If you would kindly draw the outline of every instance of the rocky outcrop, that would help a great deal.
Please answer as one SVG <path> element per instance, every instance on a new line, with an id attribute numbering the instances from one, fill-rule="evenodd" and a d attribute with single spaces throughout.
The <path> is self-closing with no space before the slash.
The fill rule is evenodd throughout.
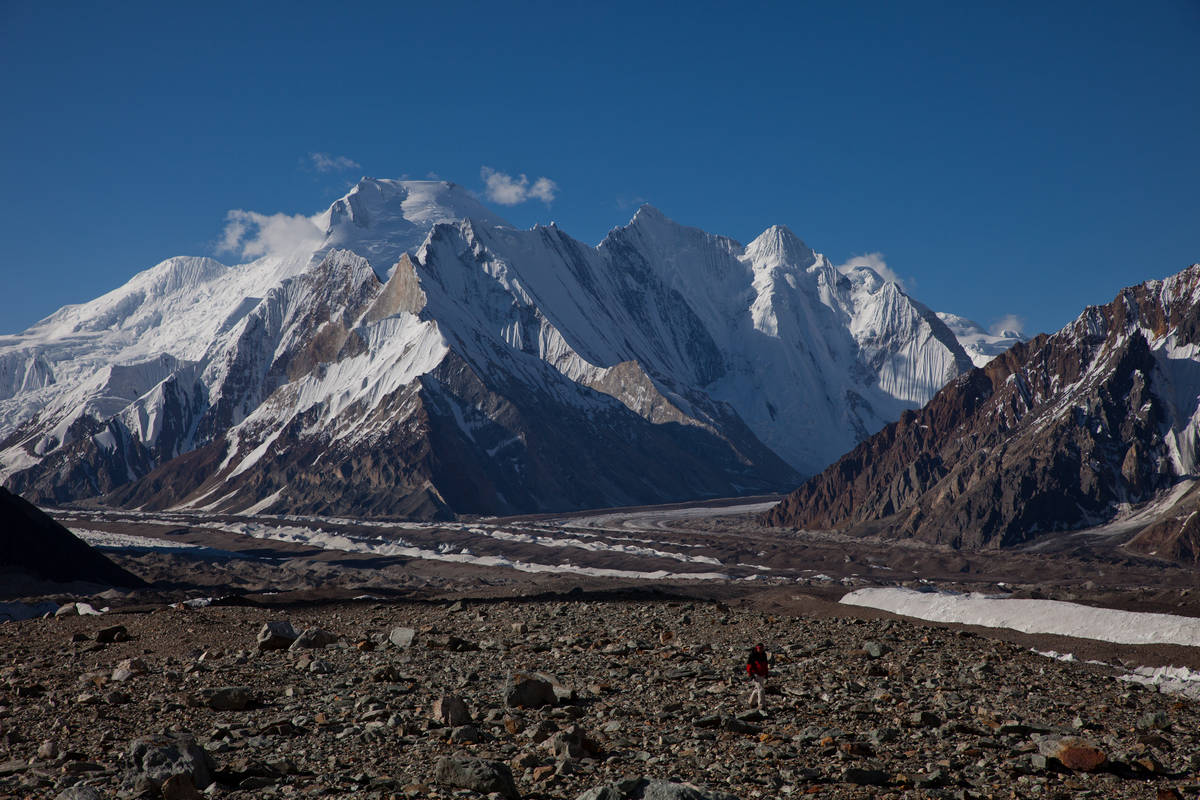
<path id="1" fill-rule="evenodd" d="M 30 503 L 0 487 L 0 572 L 10 571 L 24 573 L 39 579 L 59 583 L 78 581 L 133 588 L 146 585 L 142 580 L 109 560 Z"/>
<path id="2" fill-rule="evenodd" d="M 1193 353 L 1200 342 L 1200 308 L 1194 299 L 1200 282 L 1199 264 L 1174 277 L 1124 290 L 1110 305 L 1088 308 L 1074 323 L 1055 334 L 1019 344 L 993 361 L 952 381 L 921 410 L 907 413 L 807 482 L 764 516 L 766 524 L 811 529 L 838 529 L 917 539 L 964 548 L 1001 547 L 1022 543 L 1045 531 L 1076 528 L 1111 519 L 1123 508 L 1155 498 L 1178 481 L 1195 473 L 1196 376 L 1200 362 Z M 1142 548 L 1167 547 L 1172 557 L 1194 557 L 1195 532 L 1182 531 L 1179 536 L 1146 533 Z"/>

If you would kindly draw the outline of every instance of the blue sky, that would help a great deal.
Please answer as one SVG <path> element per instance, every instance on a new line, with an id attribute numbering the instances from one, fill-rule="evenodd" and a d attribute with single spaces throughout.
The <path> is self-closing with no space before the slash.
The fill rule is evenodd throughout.
<path id="1" fill-rule="evenodd" d="M 1028 332 L 1059 329 L 1088 304 L 1106 302 L 1123 286 L 1175 272 L 1200 259 L 1200 7 L 1196 0 L 1120 2 L 692 4 L 687 5 L 527 3 L 346 3 L 69 4 L 0 0 L 0 147 L 2 274 L 0 333 L 19 331 L 66 303 L 87 301 L 170 255 L 214 255 L 229 209 L 311 214 L 329 205 L 356 177 L 440 176 L 484 193 L 482 168 L 553 181 L 557 191 L 496 210 L 520 226 L 551 220 L 592 245 L 646 200 L 681 222 L 747 241 L 771 224 L 783 223 L 836 262 L 876 252 L 918 300 L 989 325 L 1010 314 L 1024 318 Z"/>

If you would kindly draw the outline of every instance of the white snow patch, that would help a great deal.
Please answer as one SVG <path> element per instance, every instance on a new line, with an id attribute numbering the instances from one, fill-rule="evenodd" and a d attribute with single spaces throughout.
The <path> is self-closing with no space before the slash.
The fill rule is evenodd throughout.
<path id="1" fill-rule="evenodd" d="M 1052 634 L 1124 644 L 1178 644 L 1188 646 L 1200 646 L 1200 619 L 1166 614 L 1115 610 L 1059 601 L 1008 598 L 975 594 L 967 595 L 938 592 L 929 593 L 899 588 L 864 588 L 849 593 L 840 600 L 844 604 L 876 608 L 924 620 L 1011 629 L 1027 633 Z"/>
<path id="2" fill-rule="evenodd" d="M 245 509 L 242 513 L 246 515 L 254 515 L 264 510 L 274 504 L 282 495 L 287 487 L 282 487 L 274 493 Z"/>

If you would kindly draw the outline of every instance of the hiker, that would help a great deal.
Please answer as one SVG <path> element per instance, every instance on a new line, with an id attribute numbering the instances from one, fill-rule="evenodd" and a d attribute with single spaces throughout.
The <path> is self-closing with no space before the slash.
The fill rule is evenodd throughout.
<path id="1" fill-rule="evenodd" d="M 754 684 L 749 697 L 749 704 L 761 710 L 764 705 L 765 688 L 769 670 L 767 654 L 764 645 L 760 643 L 751 650 L 748 657 L 746 667 L 747 673 Z"/>

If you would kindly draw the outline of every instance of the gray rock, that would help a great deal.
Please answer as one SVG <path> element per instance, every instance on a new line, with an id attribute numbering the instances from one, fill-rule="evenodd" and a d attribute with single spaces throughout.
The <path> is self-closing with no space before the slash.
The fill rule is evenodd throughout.
<path id="1" fill-rule="evenodd" d="M 559 760 L 571 758 L 596 757 L 600 754 L 600 747 L 588 737 L 574 724 L 562 730 L 554 733 L 544 742 L 544 746 L 549 750 L 552 756 Z"/>
<path id="2" fill-rule="evenodd" d="M 577 800 L 737 800 L 737 796 L 689 784 L 684 784 L 643 778 L 624 780 L 589 790 L 578 796 Z"/>
<path id="3" fill-rule="evenodd" d="M 289 650 L 310 649 L 320 649 L 335 643 L 340 639 L 337 635 L 319 628 L 306 628 L 290 645 Z"/>
<path id="4" fill-rule="evenodd" d="M 203 788 L 212 783 L 212 776 L 215 766 L 209 754 L 197 744 L 192 736 L 184 734 L 154 735 L 137 739 L 130 743 L 128 757 L 131 779 L 146 778 L 158 786 L 174 775 L 188 775 L 195 787 Z"/>
<path id="5" fill-rule="evenodd" d="M 438 760 L 435 770 L 435 781 L 441 785 L 471 790 L 483 794 L 495 792 L 510 800 L 519 800 L 520 796 L 517 790 L 509 767 L 501 762 L 475 758 L 453 757 L 443 757 Z"/>
<path id="6" fill-rule="evenodd" d="M 1170 728 L 1170 718 L 1166 711 L 1158 710 L 1159 711 L 1147 712 L 1139 717 L 1136 723 L 1137 730 L 1165 730 Z"/>
<path id="7" fill-rule="evenodd" d="M 891 651 L 886 645 L 875 641 L 866 641 L 862 643 L 862 648 L 870 658 L 877 659 Z"/>
<path id="8" fill-rule="evenodd" d="M 481 733 L 477 727 L 473 725 L 463 725 L 452 730 L 448 739 L 452 743 L 456 744 L 475 743 L 482 741 L 483 737 Z"/>
<path id="9" fill-rule="evenodd" d="M 416 632 L 413 628 L 403 627 L 395 627 L 389 634 L 388 640 L 395 646 L 402 649 L 410 647 L 414 640 Z"/>
<path id="10" fill-rule="evenodd" d="M 257 647 L 259 651 L 279 650 L 289 648 L 298 636 L 291 623 L 286 621 L 270 621 L 263 624 L 257 636 Z"/>
<path id="11" fill-rule="evenodd" d="M 97 789 L 87 786 L 75 786 L 67 789 L 56 795 L 55 800 L 104 800 L 103 796 Z"/>

